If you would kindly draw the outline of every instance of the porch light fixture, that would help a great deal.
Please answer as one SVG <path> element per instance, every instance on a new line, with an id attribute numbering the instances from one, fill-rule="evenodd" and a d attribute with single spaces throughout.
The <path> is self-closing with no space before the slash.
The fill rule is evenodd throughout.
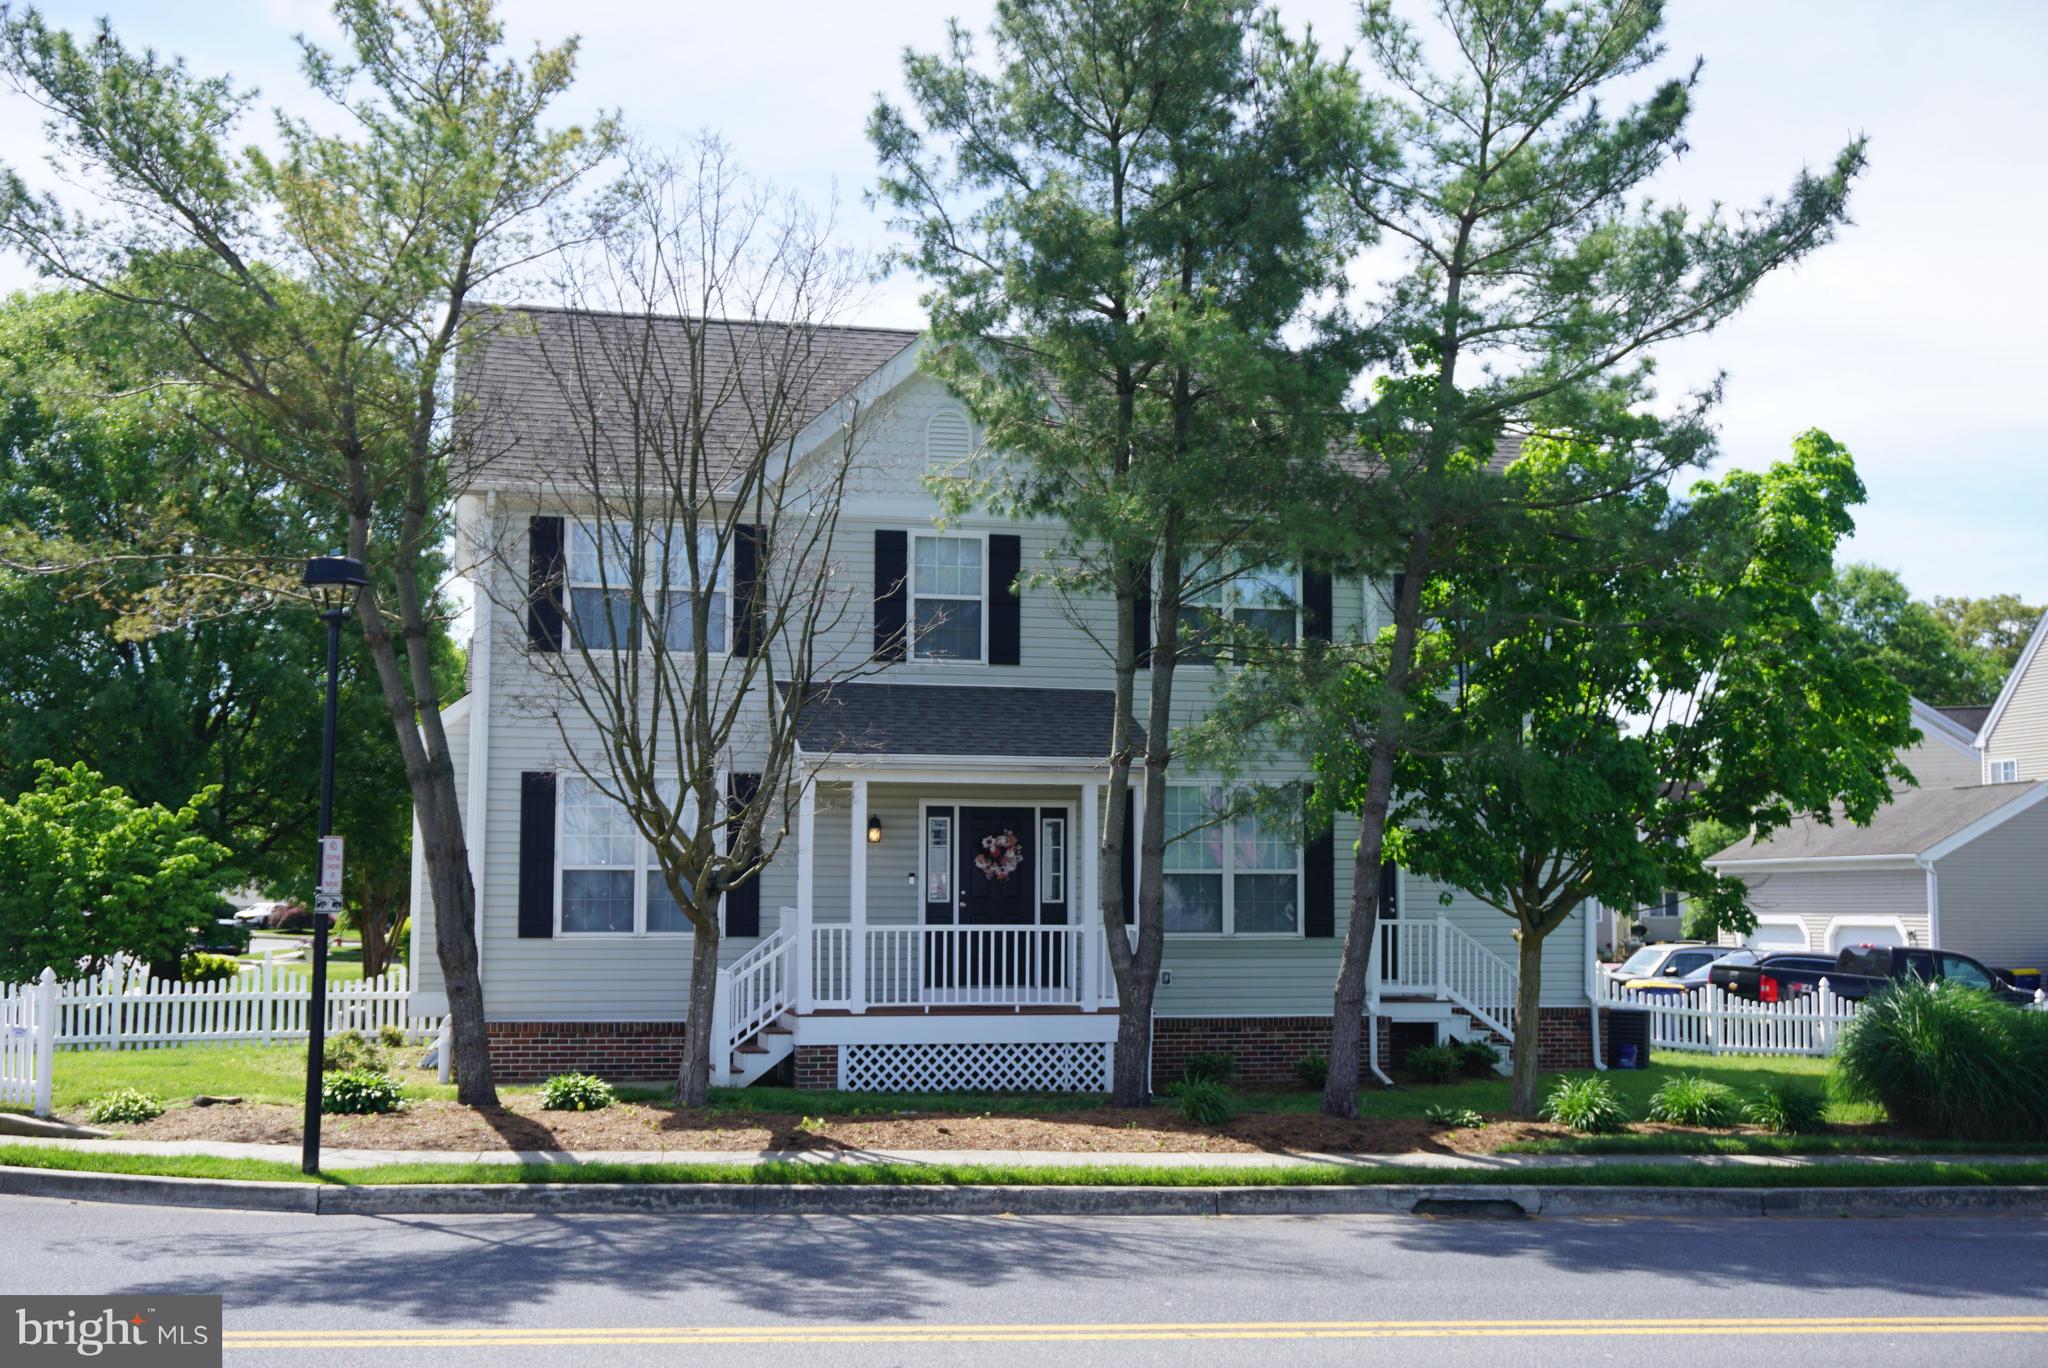
<path id="1" fill-rule="evenodd" d="M 871 814 L 867 826 L 866 838 L 869 845 L 877 845 L 881 843 L 883 830 L 879 817 Z"/>

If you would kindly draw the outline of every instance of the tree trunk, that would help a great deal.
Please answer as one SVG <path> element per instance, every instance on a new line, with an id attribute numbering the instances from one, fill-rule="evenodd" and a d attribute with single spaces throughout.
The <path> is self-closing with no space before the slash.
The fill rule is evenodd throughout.
<path id="1" fill-rule="evenodd" d="M 1511 1110 L 1518 1114 L 1530 1114 L 1536 1111 L 1541 1027 L 1540 1013 L 1543 937 L 1531 931 L 1525 924 L 1518 934 L 1518 962 L 1519 978 L 1513 1048 Z"/>
<path id="2" fill-rule="evenodd" d="M 684 1062 L 677 1081 L 677 1102 L 682 1107 L 701 1107 L 707 1102 L 713 1050 L 725 1048 L 726 1042 L 712 1039 L 720 941 L 715 904 L 708 931 L 700 926 L 693 928 L 691 976 L 687 1012 Z"/>
<path id="3" fill-rule="evenodd" d="M 452 768 L 445 768 L 445 789 L 429 780 L 414 786 L 416 800 L 424 789 L 428 800 L 417 807 L 426 873 L 434 904 L 435 946 L 448 999 L 458 1103 L 474 1107 L 498 1106 L 488 1042 L 475 936 L 475 900 L 464 835 L 455 802 Z"/>
<path id="4" fill-rule="evenodd" d="M 1385 821 L 1391 790 L 1394 748 L 1390 739 L 1374 743 L 1369 762 L 1367 800 L 1360 814 L 1360 831 L 1356 848 L 1349 917 L 1334 994 L 1329 1061 L 1322 1110 L 1325 1115 L 1352 1119 L 1358 1111 L 1368 973 L 1373 965 L 1379 917 L 1380 870 L 1383 860 Z"/>

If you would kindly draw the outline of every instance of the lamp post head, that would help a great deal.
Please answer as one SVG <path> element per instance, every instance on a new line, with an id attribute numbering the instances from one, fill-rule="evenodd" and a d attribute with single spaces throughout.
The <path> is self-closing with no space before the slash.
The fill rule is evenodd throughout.
<path id="1" fill-rule="evenodd" d="M 344 609 L 356 590 L 368 583 L 364 565 L 360 561 L 336 554 L 307 558 L 302 575 L 302 585 L 311 590 L 324 609 L 331 611 Z"/>

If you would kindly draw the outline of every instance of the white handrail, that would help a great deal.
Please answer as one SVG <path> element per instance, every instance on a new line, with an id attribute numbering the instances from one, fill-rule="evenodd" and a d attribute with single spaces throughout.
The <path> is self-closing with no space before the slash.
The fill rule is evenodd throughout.
<path id="1" fill-rule="evenodd" d="M 796 939 L 780 928 L 720 972 L 720 988 L 727 1020 L 723 1034 L 728 1054 L 784 1014 L 793 1006 L 795 988 L 793 970 Z"/>
<path id="2" fill-rule="evenodd" d="M 1392 918 L 1379 923 L 1377 953 L 1370 981 L 1375 1002 L 1384 992 L 1447 999 L 1485 1026 L 1506 1037 L 1512 1038 L 1519 970 L 1447 917 L 1431 918 Z"/>

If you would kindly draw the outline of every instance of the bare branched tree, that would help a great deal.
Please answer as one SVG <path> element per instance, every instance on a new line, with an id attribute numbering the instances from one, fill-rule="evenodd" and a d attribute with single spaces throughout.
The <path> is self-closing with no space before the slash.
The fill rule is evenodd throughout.
<path id="1" fill-rule="evenodd" d="M 560 514 L 563 539 L 558 555 L 534 554 L 525 525 L 490 581 L 495 600 L 540 630 L 532 644 L 533 688 L 513 706 L 551 719 L 572 776 L 592 801 L 618 805 L 647 846 L 648 921 L 693 935 L 681 1103 L 701 1104 L 709 1086 L 714 998 L 725 898 L 759 879 L 789 834 L 791 809 L 811 775 L 797 729 L 804 706 L 870 668 L 869 593 L 847 582 L 832 542 L 876 399 L 848 386 L 873 368 L 849 367 L 843 319 L 864 291 L 866 263 L 831 242 L 831 221 L 747 178 L 722 142 L 707 137 L 676 155 L 634 150 L 619 184 L 578 232 L 588 248 L 562 257 L 558 308 L 528 312 L 531 327 L 494 345 L 526 348 L 541 379 L 513 405 L 478 394 L 479 448 L 513 440 L 532 446 L 521 467 L 538 466 L 543 515 Z M 505 408 L 551 411 L 515 435 L 491 416 Z"/>

